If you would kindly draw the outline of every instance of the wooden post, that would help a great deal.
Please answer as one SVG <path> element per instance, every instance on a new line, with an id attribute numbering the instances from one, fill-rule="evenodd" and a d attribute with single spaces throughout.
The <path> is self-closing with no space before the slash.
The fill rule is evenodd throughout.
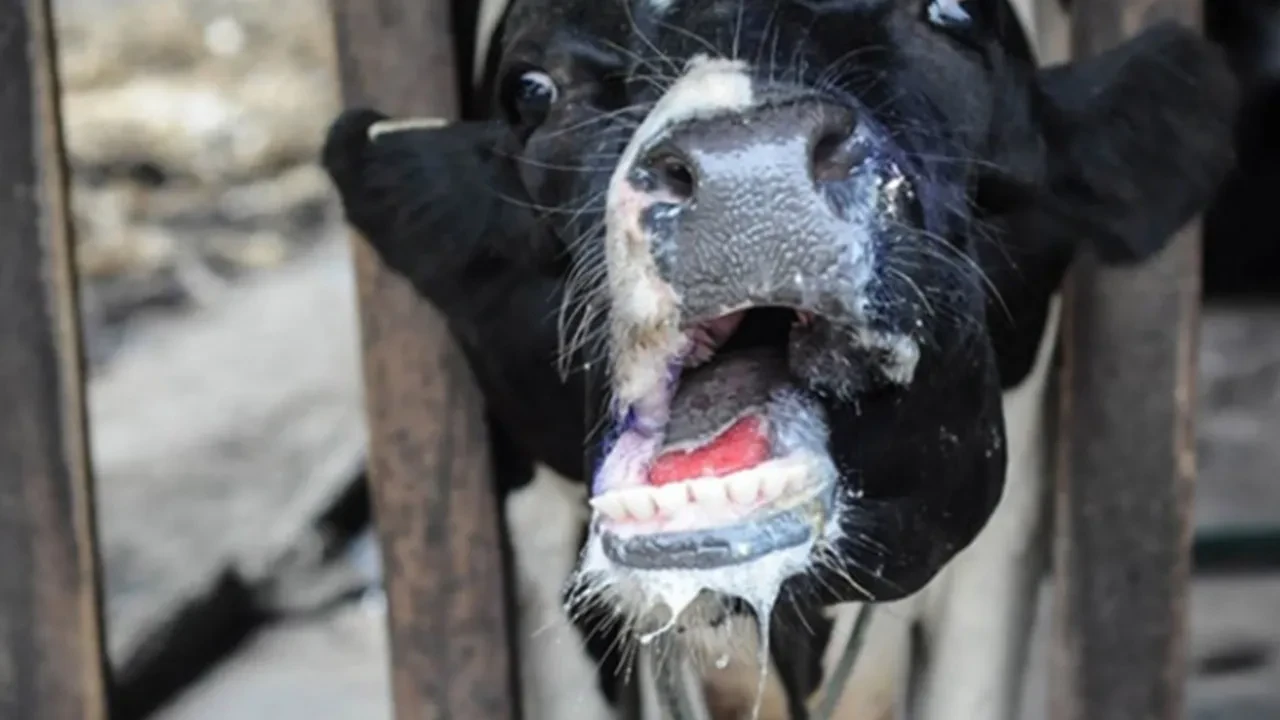
<path id="1" fill-rule="evenodd" d="M 438 313 L 414 293 L 407 281 L 387 270 L 366 243 L 357 238 L 354 247 L 361 311 L 366 401 L 370 425 L 370 472 L 376 520 L 381 541 L 390 619 L 393 696 L 397 720 L 500 720 L 513 716 L 514 675 L 510 664 L 503 571 L 498 524 L 500 516 L 491 481 L 489 449 L 478 393 L 467 367 Z M 344 105 L 372 107 L 396 116 L 456 117 L 459 97 L 448 0 L 332 0 Z"/>
<path id="2" fill-rule="evenodd" d="M 103 720 L 106 713 L 106 678 L 92 492 L 86 436 L 79 327 L 50 11 L 48 0 L 0 0 L 0 391 L 0 718 L 19 720 Z"/>
<path id="3" fill-rule="evenodd" d="M 1062 422 L 1056 504 L 1056 637 L 1052 718 L 1056 720 L 1181 720 L 1184 708 L 1191 503 L 1195 469 L 1193 421 L 1199 316 L 1200 245 L 1198 223 L 1191 224 L 1158 257 L 1135 269 L 1103 268 L 1090 256 L 1081 256 L 1068 283 L 1063 319 Z M 1083 57 L 1112 46 L 1156 19 L 1173 17 L 1198 26 L 1200 0 L 1074 0 L 1071 22 L 1074 53 Z"/>

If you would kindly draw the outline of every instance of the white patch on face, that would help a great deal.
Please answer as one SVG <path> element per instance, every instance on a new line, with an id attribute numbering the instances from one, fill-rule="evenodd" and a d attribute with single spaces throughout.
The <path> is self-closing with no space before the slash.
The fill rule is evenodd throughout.
<path id="1" fill-rule="evenodd" d="M 892 334 L 865 330 L 860 333 L 860 340 L 865 347 L 881 350 L 886 354 L 886 361 L 881 365 L 881 370 L 890 382 L 905 386 L 910 384 L 919 361 L 920 351 L 918 342 L 908 334 Z"/>
<path id="2" fill-rule="evenodd" d="M 920 356 L 919 342 L 909 334 L 875 331 L 863 327 L 858 331 L 859 341 L 864 347 L 882 351 L 885 359 L 880 369 L 888 381 L 903 386 L 911 384 Z M 910 197 L 913 191 L 902 169 L 894 162 L 890 161 L 886 177 L 874 190 L 874 195 L 865 199 L 864 207 L 899 207 L 903 195 Z M 873 242 L 865 240 L 857 245 L 857 251 L 866 257 L 855 266 L 859 270 L 853 274 L 859 313 L 864 317 L 870 312 L 870 300 L 867 290 L 874 280 L 873 271 L 876 260 L 872 257 L 875 247 Z"/>
<path id="3" fill-rule="evenodd" d="M 512 541 L 518 603 L 518 639 L 521 644 L 520 669 L 524 714 L 531 720 L 561 720 L 571 718 L 586 720 L 614 720 L 616 716 L 600 690 L 596 662 L 584 652 L 582 634 L 572 625 L 564 607 L 562 591 L 574 567 L 582 531 L 586 522 L 585 487 L 567 480 L 549 468 L 539 465 L 530 484 L 511 493 L 505 501 L 505 514 Z"/>
<path id="4" fill-rule="evenodd" d="M 639 156 L 662 134 L 679 122 L 745 111 L 755 103 L 751 79 L 744 62 L 698 56 L 692 59 L 683 74 L 658 101 L 634 133 L 620 159 L 609 184 L 606 197 L 606 261 L 607 283 L 611 304 L 611 341 L 615 400 L 619 408 L 627 408 L 649 397 L 652 408 L 647 408 L 660 415 L 665 397 L 661 393 L 669 381 L 670 366 L 686 348 L 687 341 L 679 327 L 679 296 L 657 273 L 647 236 L 638 224 L 641 214 L 652 199 L 633 188 L 627 177 Z M 652 418 L 661 424 L 665 417 Z"/>
<path id="5" fill-rule="evenodd" d="M 678 0 L 647 0 L 650 9 L 660 14 L 664 14 L 668 12 L 673 8 L 677 1 Z"/>

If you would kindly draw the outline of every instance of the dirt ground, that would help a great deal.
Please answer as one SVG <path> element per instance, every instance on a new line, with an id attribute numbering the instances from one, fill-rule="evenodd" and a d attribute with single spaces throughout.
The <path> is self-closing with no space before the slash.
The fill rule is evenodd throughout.
<path id="1" fill-rule="evenodd" d="M 244 276 L 283 264 L 314 245 L 334 219 L 331 189 L 315 162 L 326 126 L 338 108 L 328 4 L 320 0 L 59 0 L 55 3 L 65 143 L 72 173 L 72 201 L 86 333 L 95 370 L 121 345 L 131 319 L 146 311 L 196 311 Z"/>

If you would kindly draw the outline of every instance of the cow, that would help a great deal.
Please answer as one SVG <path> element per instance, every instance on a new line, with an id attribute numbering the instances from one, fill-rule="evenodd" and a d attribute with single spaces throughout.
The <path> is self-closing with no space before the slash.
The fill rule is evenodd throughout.
<path id="1" fill-rule="evenodd" d="M 1064 272 L 1080 251 L 1116 266 L 1142 262 L 1207 205 L 1230 164 L 1236 85 L 1223 53 L 1186 28 L 1163 22 L 1100 56 L 1040 68 L 1013 9 L 1003 0 L 512 0 L 486 44 L 474 116 L 455 125 L 390 118 L 372 109 L 348 109 L 333 123 L 322 156 L 352 227 L 445 316 L 481 388 L 499 456 L 498 480 L 518 585 L 523 716 L 536 719 L 654 717 L 674 688 L 700 694 L 712 717 L 1003 720 L 1015 718 L 1034 588 L 1043 571 L 1046 429 L 1044 407 Z M 845 648 L 862 647 L 847 672 Z"/>

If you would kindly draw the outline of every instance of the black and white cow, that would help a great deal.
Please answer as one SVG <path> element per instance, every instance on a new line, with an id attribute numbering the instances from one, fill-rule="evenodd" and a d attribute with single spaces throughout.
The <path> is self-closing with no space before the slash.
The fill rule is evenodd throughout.
<path id="1" fill-rule="evenodd" d="M 1101 56 L 1058 67 L 1038 69 L 1019 23 L 1004 0 L 513 0 L 489 48 L 484 117 L 445 127 L 391 121 L 374 111 L 350 110 L 335 123 L 323 154 L 352 224 L 447 317 L 473 367 L 504 448 L 506 512 L 520 588 L 524 716 L 539 719 L 654 717 L 621 713 L 628 660 L 652 633 L 692 645 L 715 717 L 803 718 L 848 639 L 861 603 L 880 603 L 834 717 L 879 720 L 906 712 L 926 720 L 1003 720 L 1014 717 L 1034 587 L 1040 576 L 1045 465 L 1042 408 L 1057 319 L 1057 289 L 1071 257 L 1084 245 L 1110 263 L 1134 263 L 1160 250 L 1169 234 L 1204 207 L 1229 164 L 1234 85 L 1225 60 L 1195 34 L 1166 23 Z M 769 680 L 758 687 L 753 614 L 771 620 Z"/>

